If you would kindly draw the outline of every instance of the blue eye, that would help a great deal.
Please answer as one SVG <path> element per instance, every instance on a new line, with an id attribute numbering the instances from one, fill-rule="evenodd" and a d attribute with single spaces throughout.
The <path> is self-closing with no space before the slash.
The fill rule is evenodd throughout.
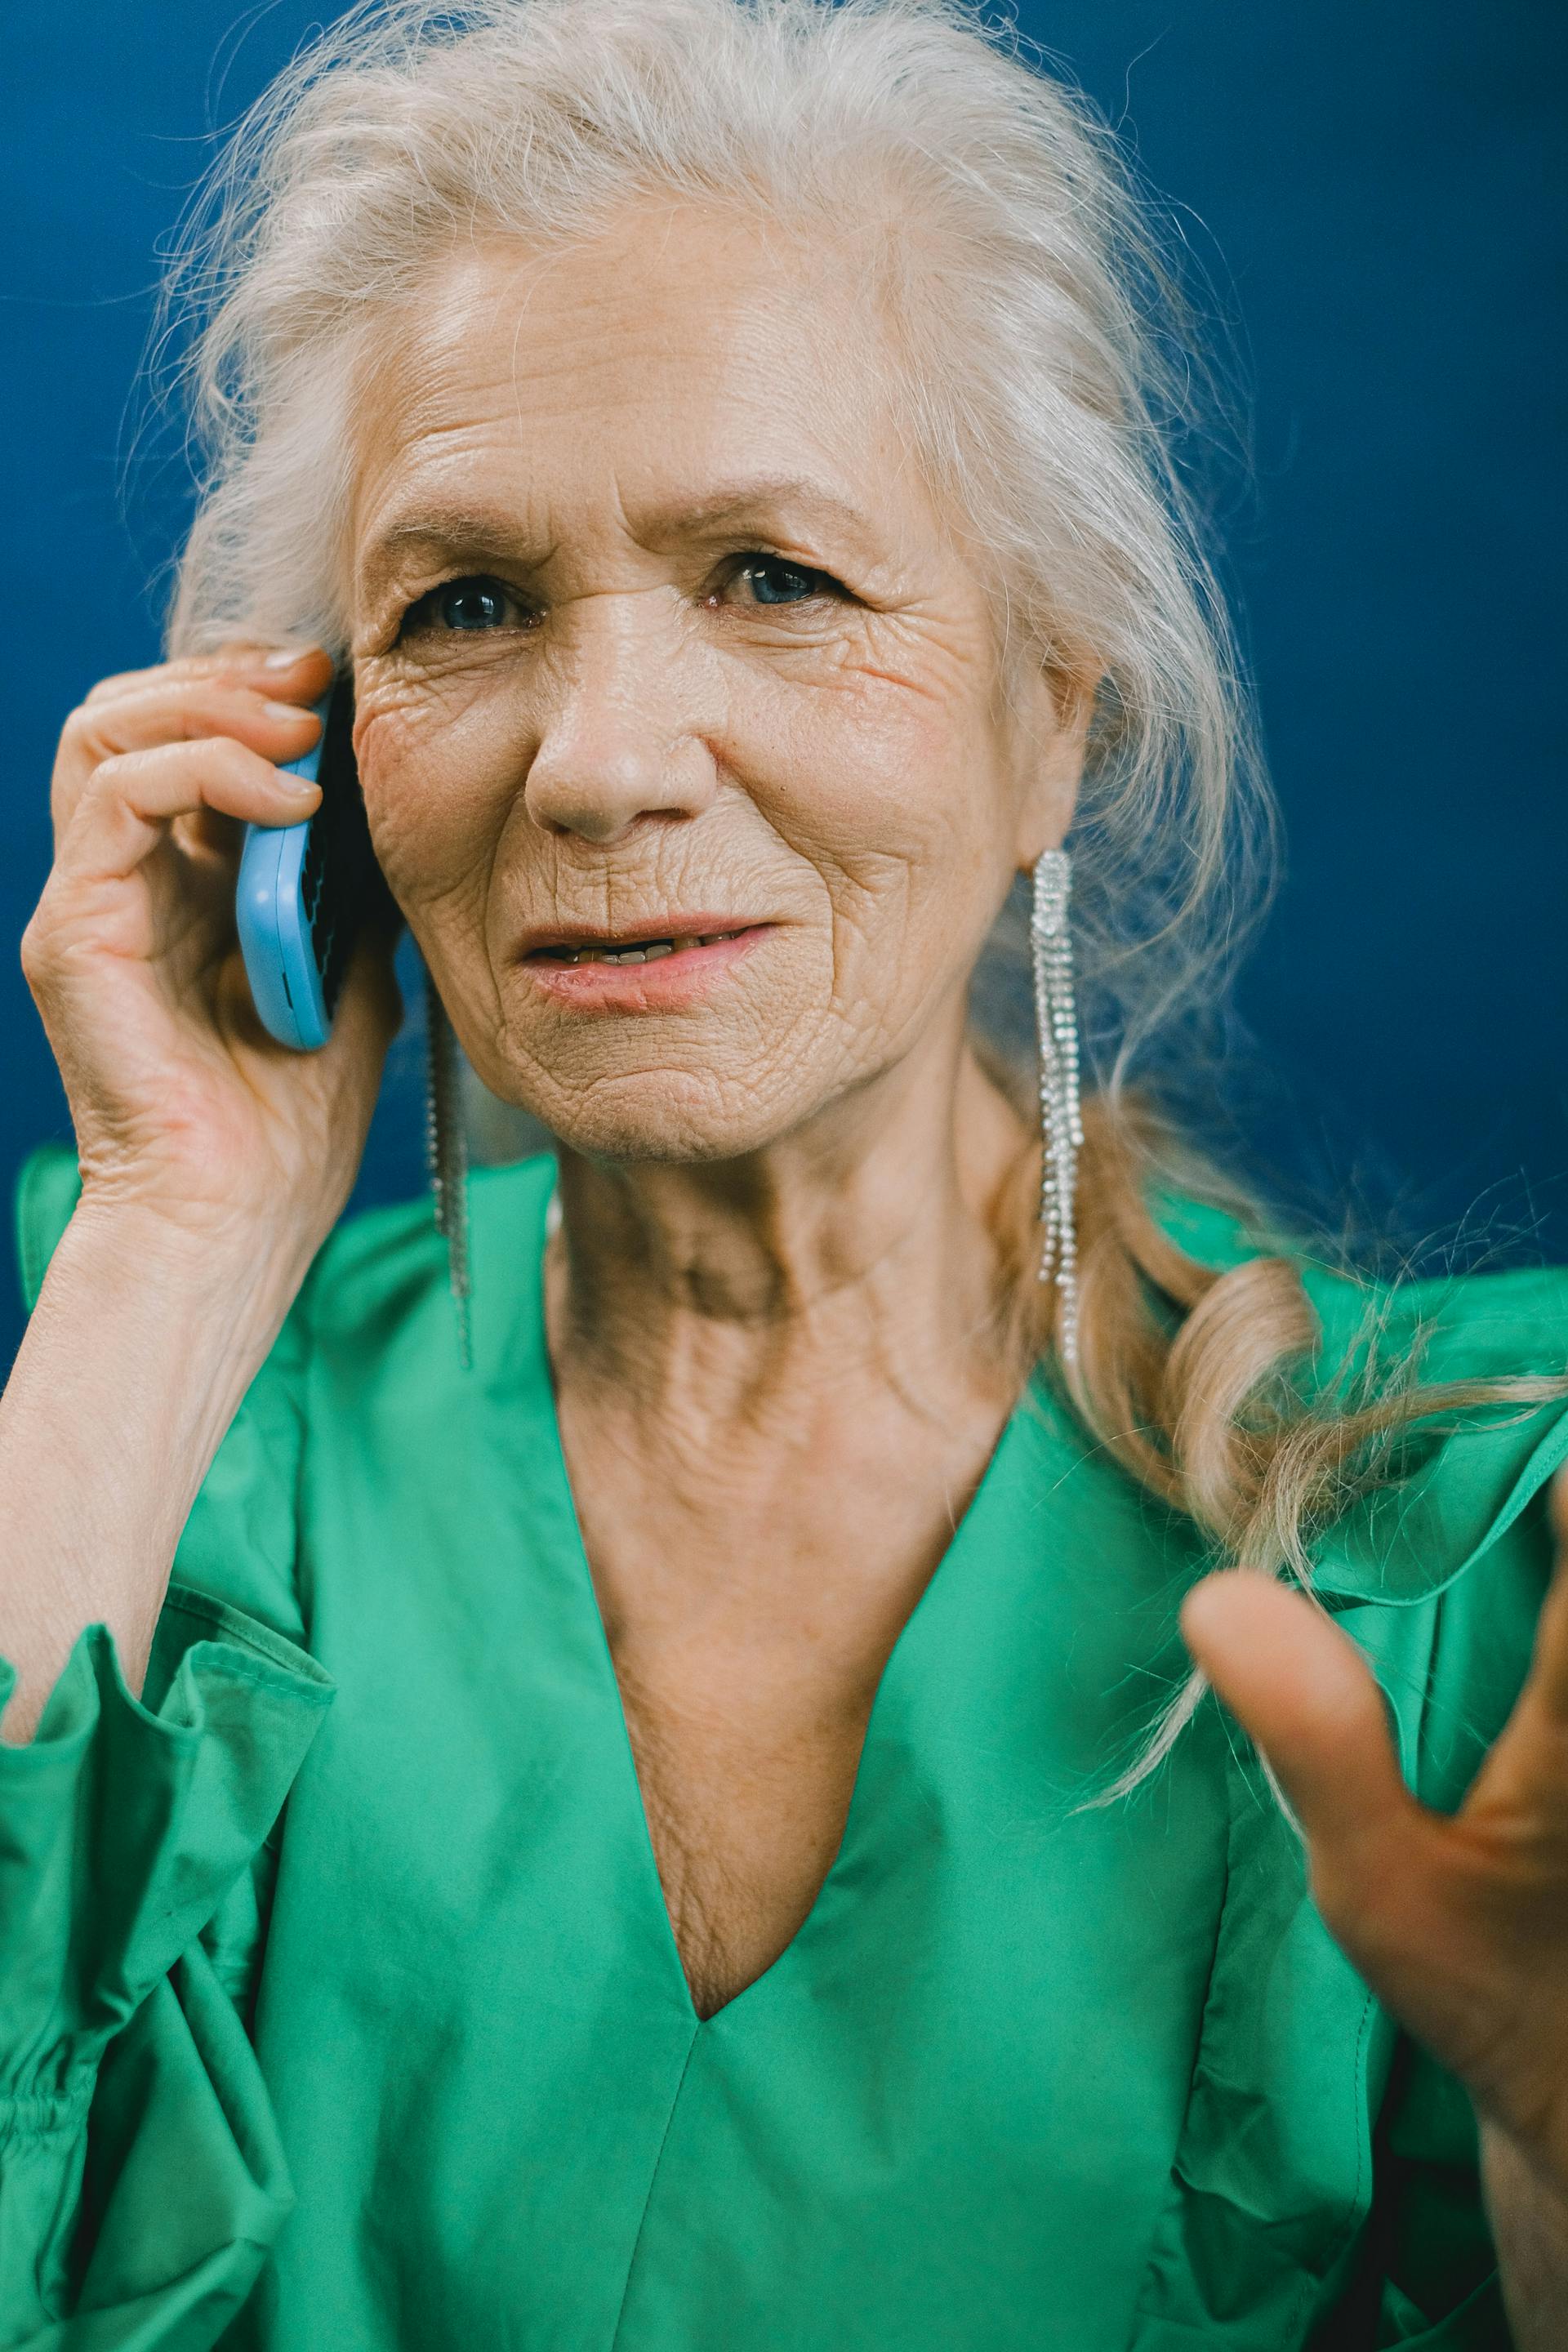
<path id="1" fill-rule="evenodd" d="M 440 625 L 458 631 L 481 631 L 507 625 L 510 593 L 498 583 L 479 577 L 453 581 L 434 593 L 435 612 Z"/>
<path id="2" fill-rule="evenodd" d="M 773 604 L 800 602 L 816 593 L 824 575 L 780 559 L 759 555 L 747 561 L 740 575 L 752 586 L 758 604 Z"/>
<path id="3" fill-rule="evenodd" d="M 398 632 L 400 640 L 430 630 L 467 633 L 488 633 L 511 625 L 516 616 L 516 600 L 511 591 L 499 581 L 485 575 L 466 575 L 445 583 L 416 599 L 406 610 Z"/>

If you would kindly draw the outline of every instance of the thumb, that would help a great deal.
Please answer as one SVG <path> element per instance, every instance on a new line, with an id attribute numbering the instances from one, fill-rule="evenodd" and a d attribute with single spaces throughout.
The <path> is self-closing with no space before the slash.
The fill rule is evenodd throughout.
<path id="1" fill-rule="evenodd" d="M 1254 1740 L 1273 1769 L 1313 1850 L 1314 1865 L 1331 1861 L 1343 1866 L 1407 1822 L 1418 1808 L 1405 1787 L 1391 1741 L 1382 1695 L 1365 1660 L 1354 1643 L 1310 1601 L 1257 1570 L 1226 1570 L 1207 1577 L 1188 1593 L 1181 1612 L 1181 1629 L 1196 1664 Z"/>

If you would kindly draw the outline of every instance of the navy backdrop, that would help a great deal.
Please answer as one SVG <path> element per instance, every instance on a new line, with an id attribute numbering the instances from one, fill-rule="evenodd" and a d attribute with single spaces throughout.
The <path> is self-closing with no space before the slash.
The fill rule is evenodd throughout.
<path id="1" fill-rule="evenodd" d="M 1410 1240 L 1468 1222 L 1492 1256 L 1568 1258 L 1568 832 L 1557 729 L 1563 610 L 1562 119 L 1568 14 L 1553 0 L 1323 0 L 1288 9 L 1231 0 L 1066 0 L 1021 7 L 1024 29 L 1056 51 L 1136 144 L 1145 173 L 1180 205 L 1185 234 L 1237 330 L 1251 389 L 1251 488 L 1232 495 L 1229 562 L 1289 830 L 1289 879 L 1241 996 L 1257 1049 L 1243 1112 L 1259 1161 L 1334 1201 L 1355 1199 Z M 121 494 L 127 403 L 148 322 L 154 254 L 205 153 L 205 134 L 231 119 L 321 14 L 300 0 L 237 11 L 224 0 L 84 0 L 15 12 L 6 22 L 8 133 L 0 146 L 7 237 L 3 444 L 10 466 L 5 642 L 13 684 L 1 788 L 1 1180 L 39 1137 L 69 1132 L 57 1076 L 16 964 L 16 943 L 47 867 L 47 777 L 60 719 L 100 674 L 157 657 L 154 579 L 179 534 L 185 484 L 166 444 L 150 448 Z M 393 1197 L 422 1182 L 416 1052 L 396 1048 L 357 1197 Z M 14 1276 L 0 1292 L 0 1362 L 20 1329 Z"/>

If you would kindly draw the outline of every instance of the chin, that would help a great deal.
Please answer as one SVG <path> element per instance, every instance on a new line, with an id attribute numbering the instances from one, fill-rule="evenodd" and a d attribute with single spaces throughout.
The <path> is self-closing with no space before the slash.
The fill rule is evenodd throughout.
<path id="1" fill-rule="evenodd" d="M 507 1097 L 546 1125 L 566 1149 L 592 1159 L 663 1165 L 704 1165 L 735 1160 L 768 1146 L 810 1114 L 812 1105 L 787 1104 L 756 1075 L 727 1081 L 711 1076 L 645 1071 L 596 1078 L 591 1086 L 574 1086 L 547 1073 L 531 1073 L 529 1082 L 507 1087 Z"/>

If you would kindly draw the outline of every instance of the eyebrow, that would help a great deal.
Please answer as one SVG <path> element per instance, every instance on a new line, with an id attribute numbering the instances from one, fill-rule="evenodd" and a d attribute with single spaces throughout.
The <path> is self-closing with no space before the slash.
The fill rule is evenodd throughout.
<path id="1" fill-rule="evenodd" d="M 679 537 L 699 537 L 794 520 L 845 540 L 852 551 L 866 553 L 877 535 L 869 516 L 824 484 L 803 478 L 780 476 L 718 485 L 702 496 L 645 510 L 637 518 L 639 530 L 656 542 Z M 515 517 L 500 509 L 443 501 L 421 506 L 396 519 L 374 536 L 360 566 L 362 590 L 372 594 L 384 584 L 405 555 L 439 551 L 506 554 L 537 566 L 549 551 L 524 540 Z"/>

